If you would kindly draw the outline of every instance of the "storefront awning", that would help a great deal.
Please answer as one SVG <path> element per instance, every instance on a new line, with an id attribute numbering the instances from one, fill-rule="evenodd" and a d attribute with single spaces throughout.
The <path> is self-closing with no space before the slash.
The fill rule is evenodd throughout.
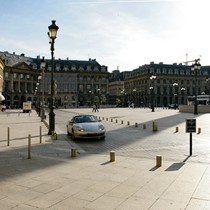
<path id="1" fill-rule="evenodd" d="M 0 92 L 0 101 L 4 101 L 5 99 L 5 98 Z"/>

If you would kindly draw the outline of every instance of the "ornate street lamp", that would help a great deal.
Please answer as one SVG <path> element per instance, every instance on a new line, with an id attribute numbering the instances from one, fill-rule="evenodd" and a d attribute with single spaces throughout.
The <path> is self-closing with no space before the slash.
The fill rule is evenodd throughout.
<path id="1" fill-rule="evenodd" d="M 154 109 L 154 94 L 155 96 L 154 87 L 154 82 L 156 78 L 155 74 L 154 76 L 153 74 L 151 77 L 150 75 L 151 85 L 153 86 L 150 87 L 152 99 L 151 97 L 151 106 L 152 112 L 156 111 Z"/>
<path id="2" fill-rule="evenodd" d="M 178 103 L 178 93 L 177 86 L 178 88 L 178 83 L 174 82 L 176 83 L 173 83 L 174 91 L 174 107 L 175 111 Z"/>
<path id="3" fill-rule="evenodd" d="M 44 105 L 45 107 L 44 92 L 44 73 L 46 72 L 44 72 L 46 64 L 44 57 L 41 59 L 40 68 L 42 72 L 41 74 L 42 76 L 41 75 L 42 81 L 42 98 L 41 113 L 41 120 L 42 122 L 45 118 L 45 109 Z"/>
<path id="4" fill-rule="evenodd" d="M 54 104 L 54 70 L 54 46 L 55 40 L 57 36 L 57 32 L 59 28 L 55 23 L 57 21 L 53 20 L 52 19 L 52 24 L 48 27 L 49 31 L 48 33 L 50 46 L 51 54 L 51 95 L 49 109 L 50 109 L 49 116 L 49 126 L 48 135 L 52 135 L 52 132 L 55 131 L 55 121 Z"/>
<path id="5" fill-rule="evenodd" d="M 195 59 L 195 63 L 193 65 L 192 63 L 191 69 L 194 73 L 195 85 L 195 94 L 194 109 L 194 114 L 198 114 L 198 110 L 197 95 L 197 78 L 198 72 L 201 68 L 201 64 L 199 63 L 200 59 Z"/>
<path id="6" fill-rule="evenodd" d="M 207 80 L 206 81 L 208 85 L 208 89 L 209 97 L 208 105 L 210 105 L 210 77 L 209 77 L 205 79 Z"/>
<path id="7" fill-rule="evenodd" d="M 182 100 L 182 104 L 184 104 L 184 96 L 185 88 L 183 86 L 181 89 L 182 98 L 181 102 Z"/>
<path id="8" fill-rule="evenodd" d="M 136 91 L 137 91 L 135 87 L 133 90 L 133 100 L 134 98 L 133 103 L 133 107 L 131 108 L 135 108 L 136 104 Z"/>

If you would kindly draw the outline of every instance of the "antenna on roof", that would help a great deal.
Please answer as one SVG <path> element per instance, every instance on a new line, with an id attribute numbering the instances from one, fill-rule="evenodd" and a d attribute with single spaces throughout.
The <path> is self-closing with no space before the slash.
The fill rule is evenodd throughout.
<path id="1" fill-rule="evenodd" d="M 188 65 L 188 54 L 186 52 L 186 65 Z"/>

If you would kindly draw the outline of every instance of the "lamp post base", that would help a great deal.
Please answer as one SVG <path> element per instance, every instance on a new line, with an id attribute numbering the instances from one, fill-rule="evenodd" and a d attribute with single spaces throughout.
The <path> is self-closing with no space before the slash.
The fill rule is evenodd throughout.
<path id="1" fill-rule="evenodd" d="M 53 112 L 53 108 L 51 108 L 49 114 L 49 126 L 48 135 L 52 135 L 53 131 L 55 131 L 55 113 Z"/>
<path id="2" fill-rule="evenodd" d="M 42 123 L 45 118 L 45 111 L 43 107 L 42 106 L 41 113 L 41 119 Z"/>
<path id="3" fill-rule="evenodd" d="M 197 115 L 198 113 L 198 108 L 196 104 L 194 107 L 194 114 Z"/>

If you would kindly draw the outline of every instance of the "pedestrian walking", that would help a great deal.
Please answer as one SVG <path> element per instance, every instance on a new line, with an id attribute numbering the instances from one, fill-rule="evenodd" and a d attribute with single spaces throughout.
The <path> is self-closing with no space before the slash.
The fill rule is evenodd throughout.
<path id="1" fill-rule="evenodd" d="M 96 112 L 96 105 L 94 103 L 93 107 L 92 112 Z"/>
<path id="2" fill-rule="evenodd" d="M 96 104 L 95 113 L 96 111 L 99 112 L 98 107 L 98 105 L 96 103 L 95 106 Z"/>

